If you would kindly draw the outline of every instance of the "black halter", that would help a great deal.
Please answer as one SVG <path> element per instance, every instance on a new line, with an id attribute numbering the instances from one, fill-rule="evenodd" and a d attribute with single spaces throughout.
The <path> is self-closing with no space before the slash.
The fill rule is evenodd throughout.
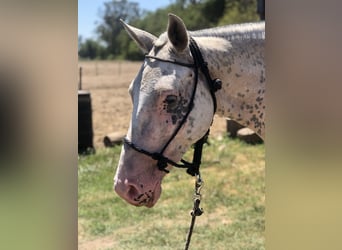
<path id="1" fill-rule="evenodd" d="M 189 46 L 191 54 L 193 58 L 194 64 L 163 59 L 153 56 L 146 55 L 145 57 L 155 59 L 161 61 L 175 64 L 180 65 L 185 67 L 194 68 L 195 76 L 195 81 L 193 90 L 189 104 L 187 112 L 175 130 L 170 138 L 164 146 L 160 152 L 152 153 L 137 146 L 126 138 L 124 138 L 124 143 L 132 148 L 138 152 L 146 155 L 157 161 L 157 165 L 159 170 L 169 173 L 169 172 L 166 168 L 168 163 L 169 164 L 179 168 L 186 168 L 188 174 L 194 176 L 199 174 L 199 169 L 201 162 L 203 144 L 207 141 L 207 139 L 210 130 L 207 131 L 204 136 L 195 143 L 193 159 L 192 163 L 186 161 L 182 159 L 181 164 L 177 163 L 166 157 L 163 154 L 166 149 L 177 134 L 186 121 L 194 105 L 194 100 L 196 92 L 198 81 L 198 69 L 200 69 L 204 75 L 207 81 L 212 98 L 214 107 L 213 114 L 215 114 L 217 105 L 216 100 L 215 92 L 221 88 L 221 81 L 217 79 L 212 80 L 210 76 L 207 64 L 204 60 L 200 50 L 195 40 L 191 36 Z"/>

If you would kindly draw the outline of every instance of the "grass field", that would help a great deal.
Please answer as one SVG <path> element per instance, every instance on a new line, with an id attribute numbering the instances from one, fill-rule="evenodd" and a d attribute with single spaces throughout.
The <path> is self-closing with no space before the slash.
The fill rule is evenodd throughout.
<path id="1" fill-rule="evenodd" d="M 184 249 L 185 241 L 191 218 L 189 214 L 193 204 L 192 200 L 194 184 L 194 178 L 189 176 L 182 169 L 173 169 L 170 174 L 165 177 L 162 185 L 163 189 L 162 195 L 156 206 L 150 209 L 143 207 L 137 208 L 126 203 L 112 191 L 113 178 L 120 152 L 120 146 L 111 149 L 101 148 L 93 155 L 80 157 L 78 173 L 79 177 L 79 211 L 79 249 Z M 210 139 L 210 146 L 205 146 L 203 156 L 201 173 L 204 181 L 201 206 L 204 210 L 204 214 L 197 218 L 190 249 L 241 249 L 245 250 L 264 249 L 265 211 L 265 178 L 264 145 L 252 146 L 239 141 L 226 138 Z"/>

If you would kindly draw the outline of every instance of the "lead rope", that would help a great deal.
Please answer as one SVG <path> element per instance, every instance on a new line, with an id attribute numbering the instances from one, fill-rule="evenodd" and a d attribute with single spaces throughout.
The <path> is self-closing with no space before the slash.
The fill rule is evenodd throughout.
<path id="1" fill-rule="evenodd" d="M 201 164 L 202 152 L 204 143 L 206 143 L 210 132 L 209 128 L 206 133 L 201 139 L 196 142 L 195 147 L 193 159 L 193 163 L 191 165 L 187 170 L 187 173 L 191 175 L 196 177 L 194 194 L 193 199 L 193 209 L 191 212 L 191 217 L 192 215 L 189 231 L 187 237 L 185 248 L 185 250 L 188 250 L 189 248 L 190 243 L 192 234 L 196 219 L 196 217 L 202 215 L 203 211 L 203 209 L 199 207 L 200 205 L 201 200 L 201 196 L 200 192 L 203 185 L 203 181 L 199 170 Z"/>
<path id="2" fill-rule="evenodd" d="M 191 215 L 192 217 L 190 226 L 186 241 L 185 250 L 188 250 L 189 248 L 190 243 L 192 234 L 196 219 L 196 217 L 202 215 L 203 211 L 203 209 L 198 206 L 200 206 L 201 196 L 200 192 L 203 185 L 203 181 L 202 181 L 200 173 L 198 171 L 198 174 L 196 174 L 195 188 L 194 197 L 193 196 L 194 204 L 192 212 L 191 210 Z"/>
<path id="3" fill-rule="evenodd" d="M 203 214 L 203 210 L 204 209 L 200 208 L 201 196 L 200 192 L 202 187 L 203 183 L 199 170 L 201 162 L 202 152 L 203 145 L 207 140 L 210 130 L 208 129 L 207 133 L 198 141 L 196 142 L 193 160 L 193 164 L 187 169 L 187 173 L 191 175 L 196 177 L 194 197 L 193 196 L 194 204 L 193 209 L 191 212 L 191 216 L 192 216 L 189 230 L 185 246 L 185 250 L 189 249 L 191 238 L 196 219 L 196 217 Z M 200 49 L 195 41 L 191 36 L 190 41 L 190 49 L 196 66 L 200 68 L 206 79 L 209 85 L 209 89 L 213 100 L 214 108 L 214 114 L 215 114 L 217 106 L 215 94 L 217 90 L 221 89 L 222 83 L 220 79 L 216 79 L 212 80 L 209 73 L 207 61 L 206 63 L 203 58 Z"/>

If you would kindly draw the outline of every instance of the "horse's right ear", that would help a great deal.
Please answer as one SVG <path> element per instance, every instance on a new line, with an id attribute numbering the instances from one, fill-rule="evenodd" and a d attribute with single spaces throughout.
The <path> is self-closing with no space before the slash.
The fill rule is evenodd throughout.
<path id="1" fill-rule="evenodd" d="M 170 13 L 169 16 L 169 20 L 167 30 L 168 37 L 171 42 L 173 46 L 178 52 L 182 52 L 188 45 L 189 40 L 188 35 L 187 29 L 182 19 L 175 15 Z"/>
<path id="2" fill-rule="evenodd" d="M 120 20 L 121 24 L 123 25 L 125 29 L 132 39 L 136 42 L 139 47 L 143 52 L 143 53 L 147 53 L 152 49 L 154 41 L 158 38 L 147 32 L 137 28 L 131 26 L 127 24 L 121 19 Z"/>

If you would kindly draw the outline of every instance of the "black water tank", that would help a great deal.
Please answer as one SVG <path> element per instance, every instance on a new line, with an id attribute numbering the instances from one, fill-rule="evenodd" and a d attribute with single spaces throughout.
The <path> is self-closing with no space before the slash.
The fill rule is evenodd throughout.
<path id="1" fill-rule="evenodd" d="M 95 151 L 93 144 L 93 134 L 92 119 L 91 96 L 89 91 L 79 90 L 78 93 L 78 153 L 81 154 L 85 154 L 94 153 Z"/>
<path id="2" fill-rule="evenodd" d="M 259 14 L 260 20 L 265 20 L 265 0 L 257 0 L 257 13 Z"/>

